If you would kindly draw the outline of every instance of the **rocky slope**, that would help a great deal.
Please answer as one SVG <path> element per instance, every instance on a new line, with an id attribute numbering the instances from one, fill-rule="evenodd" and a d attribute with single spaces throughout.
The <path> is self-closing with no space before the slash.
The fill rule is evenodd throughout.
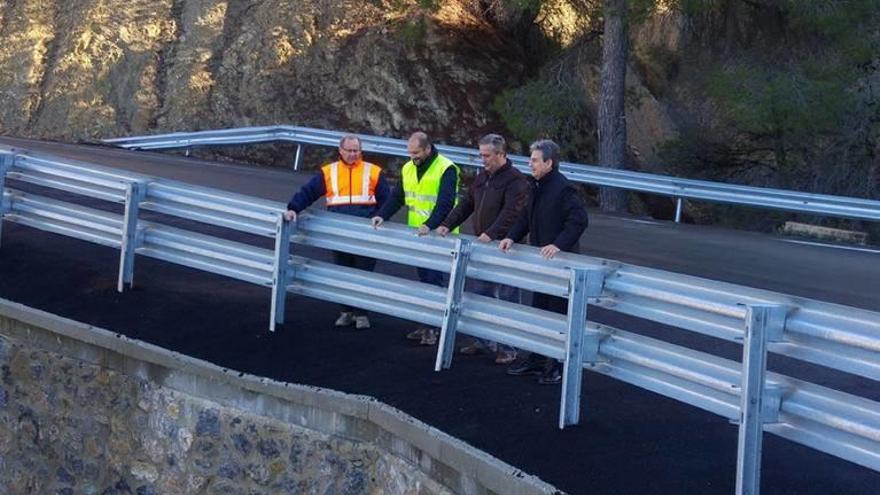
<path id="1" fill-rule="evenodd" d="M 524 71 L 517 49 L 505 43 L 494 28 L 457 2 L 449 2 L 438 9 L 423 10 L 414 2 L 368 2 L 348 0 L 262 1 L 208 0 L 23 0 L 0 2 L 0 34 L 6 42 L 0 48 L 0 133 L 71 140 L 143 133 L 278 123 L 349 129 L 400 136 L 417 127 L 459 142 L 471 141 L 473 133 L 497 126 L 488 109 L 496 91 L 517 84 Z"/>
<path id="2" fill-rule="evenodd" d="M 595 0 L 0 0 L 0 134 L 67 140 L 86 140 L 123 135 L 255 125 L 288 124 L 350 130 L 400 138 L 419 128 L 448 143 L 471 144 L 483 133 L 495 129 L 514 138 L 517 152 L 532 139 L 548 137 L 561 141 L 567 159 L 588 163 L 596 161 L 595 102 L 598 89 L 602 14 Z M 880 177 L 880 5 L 874 0 L 853 0 L 830 4 L 789 0 L 634 0 L 628 4 L 647 9 L 632 16 L 627 95 L 629 167 L 683 176 L 866 197 L 879 197 Z"/>

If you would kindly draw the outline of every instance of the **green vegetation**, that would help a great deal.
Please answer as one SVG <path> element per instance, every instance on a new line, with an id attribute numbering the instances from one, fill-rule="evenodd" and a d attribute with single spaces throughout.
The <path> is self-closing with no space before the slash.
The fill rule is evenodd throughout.
<path id="1" fill-rule="evenodd" d="M 521 87 L 503 92 L 496 99 L 493 105 L 493 110 L 498 113 L 514 137 L 526 145 L 538 139 L 552 138 L 561 144 L 563 153 L 568 159 L 574 159 L 594 156 L 596 147 L 592 129 L 592 117 L 583 94 L 572 87 L 553 83 L 543 79 L 538 79 L 528 83 Z"/>
<path id="2" fill-rule="evenodd" d="M 402 23 L 398 30 L 398 35 L 403 42 L 410 46 L 420 46 L 424 43 L 427 32 L 427 25 L 423 16 L 416 16 L 415 18 L 409 19 Z"/>
<path id="3" fill-rule="evenodd" d="M 718 70 L 710 76 L 706 89 L 709 96 L 715 100 L 722 118 L 755 148 L 772 150 L 773 165 L 782 169 L 802 163 L 808 154 L 806 148 L 813 137 L 833 131 L 842 124 L 841 119 L 855 109 L 859 99 L 848 89 L 854 82 L 850 70 L 830 70 L 794 63 L 789 67 L 773 67 L 741 62 Z M 800 156 L 790 156 L 794 152 Z"/>
<path id="4" fill-rule="evenodd" d="M 694 119 L 675 142 L 666 144 L 664 158 L 673 173 L 843 195 L 877 197 L 877 151 L 880 144 L 880 51 L 880 5 L 874 0 L 785 0 L 752 2 L 757 15 L 778 19 L 778 23 L 763 32 L 754 45 L 743 48 L 708 66 L 705 79 L 691 82 L 708 97 L 713 111 L 708 118 Z"/>
<path id="5" fill-rule="evenodd" d="M 662 145 L 660 157 L 668 174 L 738 183 L 880 199 L 880 2 L 873 0 L 627 0 L 629 25 L 637 26 L 673 8 L 685 17 L 684 44 L 672 49 L 662 42 L 642 42 L 635 61 L 644 84 L 674 113 L 679 138 Z M 493 108 L 516 139 L 524 143 L 547 136 L 561 142 L 566 159 L 593 162 L 597 148 L 591 91 L 587 91 L 600 61 L 598 39 L 585 39 L 560 52 L 544 49 L 544 56 L 553 58 L 535 69 L 533 79 L 498 96 Z M 740 225 L 762 225 L 768 229 L 791 214 L 774 214 L 702 204 L 695 213 L 708 221 L 725 221 Z M 593 33 L 601 31 L 601 0 L 572 0 L 572 4 L 594 23 Z M 507 7 L 539 12 L 542 0 L 502 0 Z M 637 98 L 627 93 L 628 109 L 638 108 Z M 823 222 L 848 227 L 846 222 L 826 218 Z"/>

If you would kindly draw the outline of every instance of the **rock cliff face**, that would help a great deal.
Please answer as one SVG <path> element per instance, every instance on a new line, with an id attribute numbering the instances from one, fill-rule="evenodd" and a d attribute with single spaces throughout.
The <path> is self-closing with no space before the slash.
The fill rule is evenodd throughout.
<path id="1" fill-rule="evenodd" d="M 504 129 L 511 119 L 492 110 L 497 94 L 538 78 L 547 83 L 535 90 L 534 85 L 508 103 L 527 121 L 539 120 L 542 108 L 534 106 L 535 93 L 569 88 L 559 106 L 580 109 L 558 130 L 533 137 L 551 137 L 568 143 L 574 160 L 594 160 L 592 110 L 598 89 L 599 39 L 589 0 L 544 0 L 532 14 L 513 3 L 470 0 L 436 0 L 426 9 L 419 0 L 21 0 L 0 2 L 0 119 L 0 133 L 64 140 L 94 139 L 122 135 L 256 125 L 290 124 L 350 130 L 402 137 L 417 128 L 456 144 L 472 143 L 481 132 Z M 677 135 L 665 92 L 682 66 L 683 33 L 694 31 L 675 10 L 661 10 L 633 28 L 633 56 L 628 78 L 628 139 L 633 158 L 642 168 L 657 162 L 658 146 Z M 737 24 L 718 26 L 719 20 L 745 18 L 730 14 L 705 21 L 707 32 L 724 28 L 724 39 L 740 40 L 745 29 Z M 530 36 L 516 36 L 526 26 Z"/>
<path id="2" fill-rule="evenodd" d="M 601 1 L 581 0 L 0 0 L 0 134 L 67 140 L 93 139 L 124 135 L 256 125 L 293 124 L 401 137 L 418 128 L 445 142 L 467 145 L 487 131 L 500 131 L 513 138 L 519 152 L 533 139 L 554 138 L 562 144 L 566 159 L 588 163 L 596 160 L 595 106 L 601 51 Z M 710 2 L 655 1 L 630 3 L 650 8 L 633 18 L 626 97 L 629 167 L 669 174 L 865 197 L 877 196 L 880 105 L 878 99 L 880 11 L 875 0 L 853 0 L 818 10 L 809 2 L 721 0 Z M 249 149 L 246 158 L 274 161 Z"/>
<path id="3" fill-rule="evenodd" d="M 0 33 L 5 41 L 0 48 L 0 133 L 70 140 L 143 133 L 279 123 L 346 129 L 401 136 L 418 127 L 456 142 L 472 142 L 474 133 L 498 127 L 488 111 L 493 97 L 501 88 L 518 84 L 524 70 L 516 49 L 505 43 L 494 28 L 459 2 L 445 2 L 439 9 L 423 10 L 414 1 L 284 0 L 21 0 L 0 2 Z"/>

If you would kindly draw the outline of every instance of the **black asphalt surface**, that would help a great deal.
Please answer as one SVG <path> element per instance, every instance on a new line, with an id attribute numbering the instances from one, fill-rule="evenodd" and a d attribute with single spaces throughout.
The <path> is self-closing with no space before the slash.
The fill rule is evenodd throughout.
<path id="1" fill-rule="evenodd" d="M 402 338 L 414 325 L 392 317 L 372 315 L 373 328 L 364 332 L 332 328 L 338 310 L 333 304 L 289 295 L 285 327 L 273 334 L 268 332 L 269 290 L 142 257 L 136 259 L 136 288 L 121 295 L 115 292 L 118 251 L 5 222 L 0 253 L 0 297 L 115 331 L 234 369 L 282 380 L 374 396 L 572 494 L 608 494 L 733 493 L 737 429 L 725 420 L 695 408 L 590 372 L 585 375 L 582 424 L 562 431 L 556 429 L 560 388 L 537 385 L 531 378 L 508 377 L 486 357 L 456 356 L 451 371 L 432 372 L 435 349 L 414 345 Z M 880 253 L 855 251 L 791 243 L 771 236 L 684 225 L 594 215 L 583 245 L 589 254 L 880 311 Z M 0 143 L 35 148 L 147 173 L 284 201 L 298 180 L 291 173 L 188 160 L 180 157 L 25 142 L 3 138 Z M 880 494 L 880 474 L 771 435 L 764 436 L 763 494 Z M 591 308 L 595 319 L 621 328 L 670 339 L 734 359 L 741 353 L 737 346 Z M 785 359 L 772 358 L 770 368 L 880 400 L 878 383 Z M 380 262 L 378 270 L 412 277 L 412 269 Z M 327 259 L 326 253 L 309 250 L 306 254 Z"/>

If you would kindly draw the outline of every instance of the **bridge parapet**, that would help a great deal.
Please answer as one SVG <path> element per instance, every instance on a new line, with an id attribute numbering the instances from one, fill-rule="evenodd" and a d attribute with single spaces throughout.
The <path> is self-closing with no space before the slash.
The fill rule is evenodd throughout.
<path id="1" fill-rule="evenodd" d="M 599 186 L 612 187 L 676 198 L 675 222 L 680 221 L 684 205 L 683 200 L 704 201 L 872 221 L 880 221 L 880 201 L 876 200 L 804 192 L 791 190 L 764 188 L 718 182 L 680 178 L 566 162 L 561 162 L 559 170 L 572 181 Z M 293 168 L 298 168 L 304 145 L 336 147 L 344 132 L 285 125 L 264 127 L 248 127 L 104 139 L 104 143 L 128 149 L 143 150 L 184 149 L 213 146 L 235 146 L 277 142 L 289 142 L 297 145 Z M 406 140 L 360 134 L 364 151 L 389 156 L 408 157 Z M 476 150 L 457 146 L 437 145 L 437 150 L 461 166 L 482 166 Z M 508 155 L 515 167 L 528 173 L 528 156 Z"/>
<path id="2" fill-rule="evenodd" d="M 564 253 L 547 262 L 534 247 L 520 246 L 508 255 L 465 234 L 458 238 L 418 237 L 406 226 L 387 224 L 377 231 L 362 219 L 325 212 L 303 214 L 293 230 L 281 218 L 283 204 L 215 190 L 39 155 L 15 155 L 6 171 L 6 178 L 122 204 L 124 213 L 103 211 L 16 190 L 13 183 L 4 194 L 5 220 L 120 249 L 120 290 L 133 281 L 134 253 L 272 288 L 271 327 L 283 321 L 283 298 L 286 293 L 343 303 L 443 328 L 436 362 L 438 370 L 452 365 L 450 348 L 455 332 L 485 338 L 565 361 L 559 420 L 560 427 L 578 423 L 581 410 L 581 368 L 601 373 L 713 412 L 741 424 L 740 478 L 744 492 L 755 493 L 762 430 L 880 471 L 880 403 L 766 370 L 768 351 L 880 381 L 880 317 L 878 313 L 592 257 Z M 652 339 L 633 332 L 588 321 L 588 304 L 743 345 L 742 363 L 669 342 Z M 346 268 L 299 256 L 295 245 L 306 245 L 370 256 L 389 261 L 444 271 L 452 275 L 447 289 L 387 275 Z M 568 316 L 460 291 L 464 276 L 569 298 Z M 275 239 L 275 250 L 197 231 L 195 223 L 166 224 L 168 216 Z M 165 216 L 151 221 L 137 219 L 140 209 Z M 41 175 L 31 175 L 38 163 Z"/>

